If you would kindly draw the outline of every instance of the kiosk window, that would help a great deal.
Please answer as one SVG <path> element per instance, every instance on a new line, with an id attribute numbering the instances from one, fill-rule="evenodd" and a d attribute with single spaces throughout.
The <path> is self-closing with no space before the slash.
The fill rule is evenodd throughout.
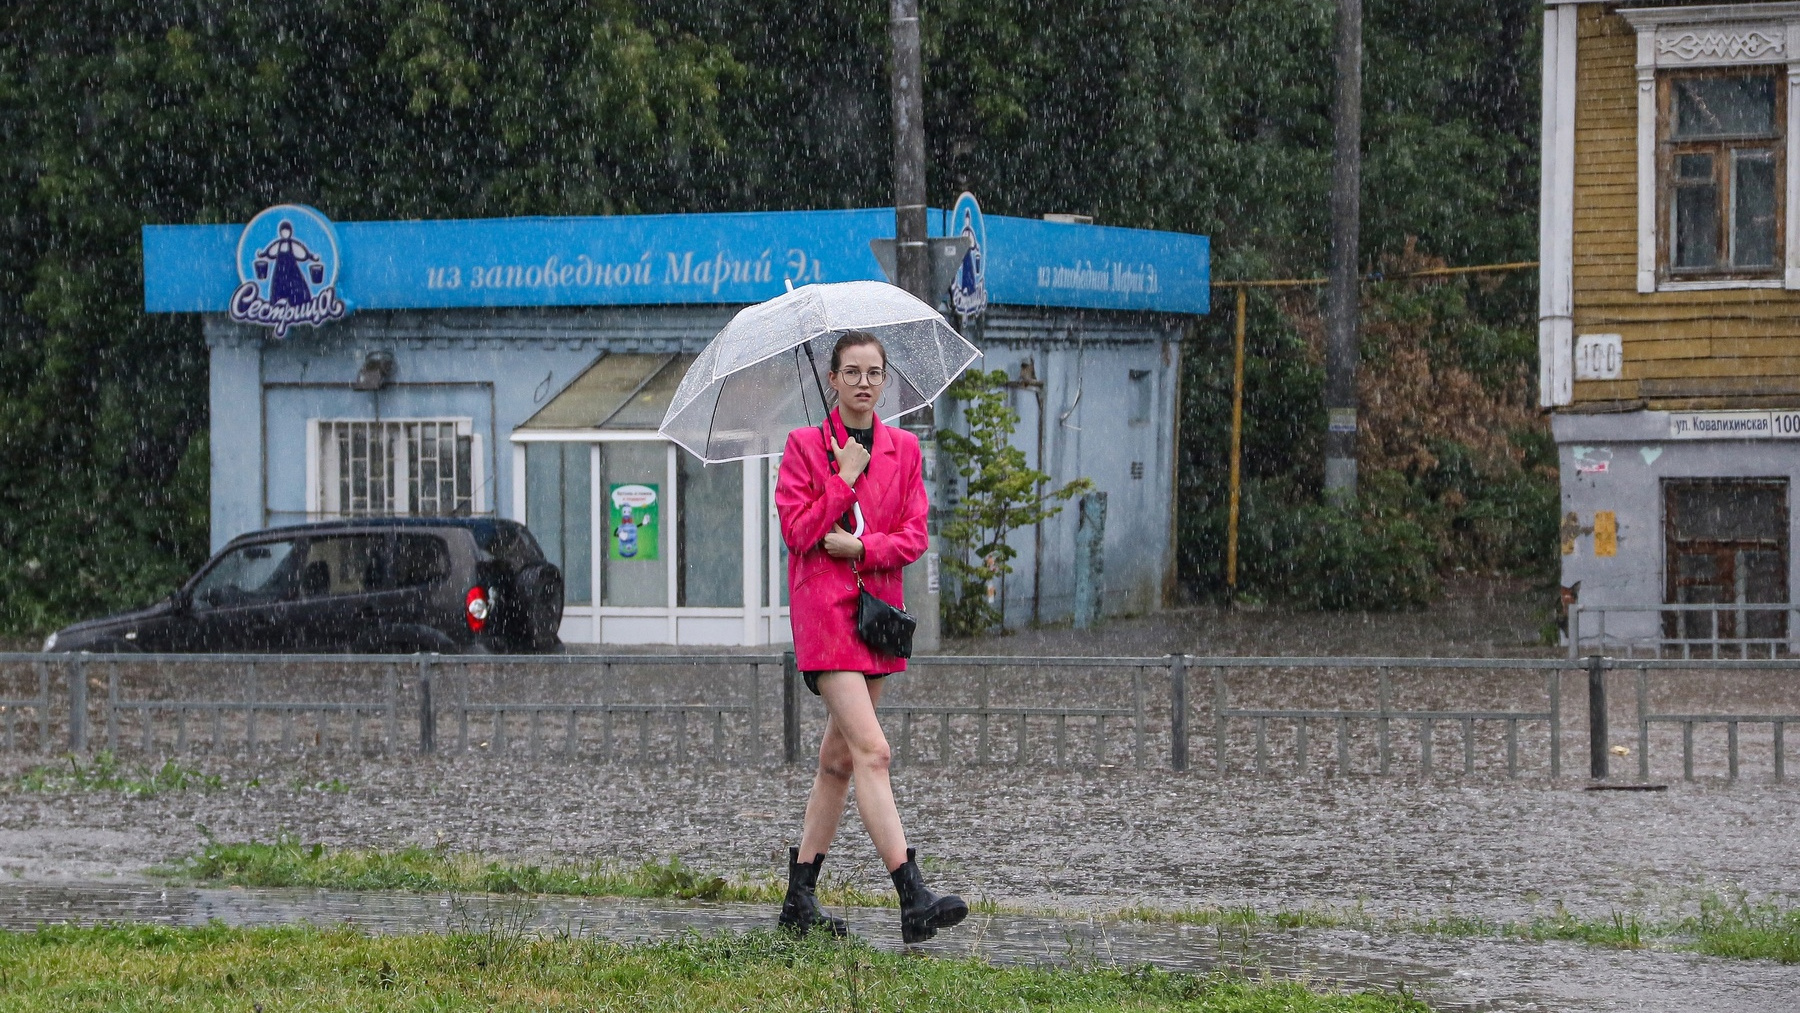
<path id="1" fill-rule="evenodd" d="M 666 502 L 669 444 L 650 441 L 601 443 L 601 522 L 606 542 L 603 551 L 602 606 L 663 607 L 669 606 L 668 566 L 670 543 L 663 530 L 672 519 L 662 514 Z"/>
<path id="2" fill-rule="evenodd" d="M 525 445 L 527 490 L 526 495 L 527 524 L 539 540 L 545 557 L 564 573 L 565 604 L 588 605 L 592 598 L 591 444 L 535 442 Z M 490 547 L 488 551 L 502 556 L 502 548 Z"/>
<path id="3" fill-rule="evenodd" d="M 743 604 L 743 534 L 742 463 L 704 465 L 685 452 L 679 455 L 679 530 L 677 544 L 680 555 L 678 604 L 685 607 L 737 607 Z"/>
<path id="4" fill-rule="evenodd" d="M 475 441 L 469 420 L 335 420 L 318 422 L 318 453 L 319 467 L 318 512 L 325 516 L 465 516 L 476 512 L 474 473 Z"/>

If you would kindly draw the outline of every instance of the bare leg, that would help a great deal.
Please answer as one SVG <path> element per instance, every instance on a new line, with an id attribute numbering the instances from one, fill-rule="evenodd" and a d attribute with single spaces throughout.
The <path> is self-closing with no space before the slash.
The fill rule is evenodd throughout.
<path id="1" fill-rule="evenodd" d="M 906 862 L 906 841 L 894 801 L 889 776 L 890 749 L 874 712 L 884 680 L 867 680 L 861 673 L 833 672 L 823 674 L 816 680 L 829 715 L 813 790 L 808 802 L 800 848 L 802 861 L 827 852 L 838 828 L 851 781 L 855 778 L 859 813 L 887 869 L 891 871 Z"/>

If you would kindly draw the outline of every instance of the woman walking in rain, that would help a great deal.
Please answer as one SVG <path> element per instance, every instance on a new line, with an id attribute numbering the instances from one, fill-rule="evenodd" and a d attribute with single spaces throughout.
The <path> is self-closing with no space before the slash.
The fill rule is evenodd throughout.
<path id="1" fill-rule="evenodd" d="M 819 427 L 798 428 L 788 435 L 776 491 L 782 535 L 789 549 L 790 609 L 796 658 L 808 688 L 823 699 L 829 714 L 799 847 L 790 849 L 788 892 L 779 916 L 779 926 L 802 935 L 815 928 L 844 936 L 847 923 L 822 911 L 814 892 L 854 781 L 860 817 L 893 880 L 900 902 L 904 943 L 921 942 L 965 919 L 969 908 L 957 895 L 935 896 L 925 885 L 912 848 L 908 848 L 889 780 L 890 749 L 875 711 L 886 675 L 906 669 L 905 659 L 876 653 L 857 633 L 858 578 L 876 598 L 901 607 L 901 567 L 921 557 L 927 546 L 927 499 L 917 438 L 904 430 L 883 425 L 873 414 L 886 378 L 886 351 L 875 335 L 855 330 L 844 333 L 833 349 L 828 380 L 839 401 L 826 420 L 830 436 Z"/>

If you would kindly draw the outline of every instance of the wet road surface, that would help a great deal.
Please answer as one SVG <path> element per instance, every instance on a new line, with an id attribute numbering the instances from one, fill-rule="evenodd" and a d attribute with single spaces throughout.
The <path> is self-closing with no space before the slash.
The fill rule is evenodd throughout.
<path id="1" fill-rule="evenodd" d="M 1579 780 L 1350 779 L 1276 780 L 1128 770 L 1062 771 L 917 767 L 894 774 L 903 819 L 935 882 L 1014 906 L 1103 913 L 1129 906 L 1251 906 L 1261 909 L 1357 908 L 1372 916 L 1423 919 L 1446 913 L 1499 921 L 1549 914 L 1559 905 L 1592 919 L 1628 910 L 1659 918 L 1688 912 L 1706 892 L 1800 901 L 1800 864 L 1792 860 L 1800 829 L 1800 787 L 1762 782 L 1671 784 L 1666 793 L 1586 792 Z M 218 792 L 185 791 L 140 798 L 114 793 L 0 793 L 0 871 L 23 879 L 96 878 L 139 871 L 201 849 L 209 832 L 220 840 L 271 840 L 283 833 L 335 847 L 391 848 L 416 843 L 533 862 L 616 860 L 633 863 L 677 856 L 696 869 L 755 878 L 781 875 L 811 781 L 806 769 L 644 769 L 467 758 L 394 761 L 307 758 L 277 765 L 208 764 L 228 785 Z M 851 807 L 824 873 L 881 891 L 890 887 Z"/>
<path id="2" fill-rule="evenodd" d="M 1009 915 L 979 915 L 914 950 L 941 956 L 975 955 L 996 963 L 1152 966 L 1205 973 L 1219 968 L 1305 980 L 1320 988 L 1410 990 L 1441 1010 L 1665 1011 L 1672 1013 L 1791 1011 L 1796 974 L 1780 965 L 1726 961 L 1673 953 L 1598 951 L 1569 944 L 1376 936 L 1349 930 L 1242 933 L 1203 927 Z M 202 889 L 132 882 L 0 883 L 0 928 L 27 929 L 44 922 L 130 921 L 199 926 L 215 919 L 230 925 L 349 924 L 374 933 L 433 931 L 560 933 L 622 941 L 655 940 L 690 931 L 713 933 L 768 926 L 772 912 L 750 905 L 595 899 L 347 893 L 298 890 Z M 882 950 L 900 950 L 892 910 L 846 910 L 854 932 Z"/>
<path id="3" fill-rule="evenodd" d="M 1260 910 L 1355 910 L 1377 919 L 1457 916 L 1507 922 L 1566 909 L 1593 919 L 1630 911 L 1650 920 L 1690 912 L 1706 894 L 1800 902 L 1800 864 L 1792 861 L 1800 821 L 1800 789 L 1760 782 L 1673 784 L 1666 793 L 1586 793 L 1578 782 L 1436 779 L 1261 780 L 1118 770 L 1048 771 L 915 768 L 895 774 L 902 810 L 933 885 L 1018 908 L 1069 912 L 1064 919 L 1003 916 L 942 939 L 938 953 L 971 947 L 995 960 L 1084 959 L 1202 969 L 1220 964 L 1362 985 L 1415 984 L 1445 1009 L 1794 1010 L 1800 968 L 1710 959 L 1682 953 L 1610 951 L 1580 946 L 1325 929 L 1241 936 L 1204 927 L 1109 922 L 1104 915 L 1131 906 L 1252 906 Z M 810 782 L 805 770 L 640 769 L 468 758 L 390 761 L 311 757 L 259 766 L 206 763 L 228 786 L 139 798 L 114 793 L 0 793 L 0 922 L 127 917 L 179 921 L 344 921 L 393 930 L 447 927 L 449 898 L 163 887 L 142 871 L 203 847 L 207 832 L 222 840 L 271 839 L 283 833 L 333 846 L 391 848 L 414 843 L 531 862 L 681 859 L 698 870 L 755 877 L 779 876 Z M 764 924 L 770 913 L 753 908 L 560 899 L 534 903 L 531 919 L 629 938 L 694 926 L 708 931 Z M 878 891 L 888 884 L 851 809 L 825 873 Z M 861 933 L 885 946 L 892 912 L 852 912 Z M 498 918 L 512 900 L 476 898 L 476 917 Z"/>

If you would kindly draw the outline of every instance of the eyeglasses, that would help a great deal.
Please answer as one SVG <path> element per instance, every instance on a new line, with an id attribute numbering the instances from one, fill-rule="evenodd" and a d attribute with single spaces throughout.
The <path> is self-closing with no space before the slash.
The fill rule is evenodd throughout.
<path id="1" fill-rule="evenodd" d="M 882 386 L 886 378 L 885 370 L 879 368 L 871 369 L 866 372 L 855 368 L 847 368 L 837 371 L 837 375 L 846 383 L 852 386 L 859 386 L 866 380 L 868 386 L 873 387 Z"/>

